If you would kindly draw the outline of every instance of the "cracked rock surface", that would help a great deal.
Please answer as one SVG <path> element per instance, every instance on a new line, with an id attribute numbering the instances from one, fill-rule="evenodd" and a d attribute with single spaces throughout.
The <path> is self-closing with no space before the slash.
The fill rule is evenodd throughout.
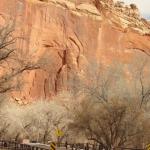
<path id="1" fill-rule="evenodd" d="M 23 36 L 26 40 L 17 42 L 17 47 L 27 54 L 33 53 L 36 59 L 47 62 L 47 66 L 43 66 L 43 69 L 34 71 L 26 72 L 24 76 L 24 80 L 27 81 L 21 92 L 15 92 L 13 96 L 25 101 L 40 98 L 49 98 L 60 91 L 60 90 L 67 89 L 67 81 L 73 72 L 81 75 L 86 67 L 92 61 L 100 62 L 107 65 L 111 64 L 114 60 L 123 63 L 131 63 L 136 53 L 141 53 L 141 55 L 150 55 L 150 23 L 141 17 L 139 13 L 138 8 L 125 5 L 121 3 L 114 2 L 111 0 L 92 0 L 94 1 L 86 0 L 13 0 L 9 1 L 1 0 L 0 7 L 0 23 L 4 22 L 10 16 L 16 20 L 16 30 L 17 34 Z"/>

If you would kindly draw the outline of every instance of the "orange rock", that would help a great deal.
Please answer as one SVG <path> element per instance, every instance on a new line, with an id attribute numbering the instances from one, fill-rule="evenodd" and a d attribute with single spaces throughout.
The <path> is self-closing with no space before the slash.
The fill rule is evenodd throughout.
<path id="1" fill-rule="evenodd" d="M 16 34 L 21 35 L 25 39 L 17 41 L 17 45 L 22 51 L 23 55 L 33 54 L 34 58 L 42 62 L 46 61 L 47 63 L 45 67 L 43 64 L 43 70 L 28 71 L 23 74 L 25 82 L 23 89 L 20 93 L 15 92 L 15 95 L 20 96 L 23 101 L 30 101 L 31 99 L 48 98 L 63 89 L 67 89 L 67 85 L 66 82 L 71 75 L 72 71 L 80 73 L 91 60 L 99 61 L 106 64 L 109 64 L 116 60 L 123 63 L 131 63 L 134 55 L 138 50 L 149 55 L 150 53 L 150 36 L 147 36 L 150 32 L 148 25 L 144 25 L 140 19 L 135 18 L 132 16 L 128 16 L 123 12 L 118 13 L 114 7 L 110 8 L 106 8 L 106 16 L 104 17 L 98 7 L 96 8 L 93 4 L 86 2 L 86 8 L 80 3 L 78 3 L 78 9 L 74 0 L 47 0 L 46 2 L 37 0 L 32 1 L 28 0 L 10 0 L 12 1 L 1 0 L 0 7 L 0 14 L 2 13 L 15 19 L 16 23 Z M 85 1 L 83 0 L 82 4 L 85 3 Z"/>

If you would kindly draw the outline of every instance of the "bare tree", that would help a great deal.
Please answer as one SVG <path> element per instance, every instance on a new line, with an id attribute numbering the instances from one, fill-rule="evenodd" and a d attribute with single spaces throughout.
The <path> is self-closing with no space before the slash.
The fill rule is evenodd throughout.
<path id="1" fill-rule="evenodd" d="M 25 136 L 31 140 L 34 140 L 39 142 L 46 143 L 50 140 L 55 138 L 56 141 L 57 139 L 55 133 L 55 132 L 57 128 L 62 129 L 65 131 L 66 113 L 65 109 L 61 106 L 58 104 L 51 102 L 46 101 L 42 100 L 44 101 L 35 101 L 37 102 L 23 108 L 23 113 L 20 117 L 20 121 L 18 123 L 21 129 L 21 131 L 24 135 Z"/>
<path id="2" fill-rule="evenodd" d="M 72 79 L 70 79 L 69 83 L 71 91 L 75 96 L 77 99 L 79 96 L 81 97 L 85 96 L 84 97 L 98 101 L 102 103 L 107 103 L 109 99 L 112 95 L 112 90 L 116 85 L 116 80 L 118 80 L 122 74 L 121 72 L 122 72 L 121 68 L 118 69 L 114 64 L 110 66 L 105 69 L 105 66 L 104 66 L 99 63 L 90 63 L 89 65 L 84 72 L 82 76 L 77 74 L 74 75 Z"/>
<path id="3" fill-rule="evenodd" d="M 150 96 L 150 78 L 149 80 L 150 72 L 149 70 L 150 62 L 148 58 L 149 57 L 144 57 L 143 59 L 140 55 L 141 59 L 140 63 L 139 61 L 138 63 L 137 60 L 132 64 L 129 65 L 129 72 L 131 76 L 132 81 L 131 79 L 130 83 L 131 84 L 127 86 L 128 89 L 132 86 L 131 92 L 130 93 L 132 96 L 133 100 L 136 99 L 138 100 L 138 104 L 140 108 L 144 107 L 148 104 Z M 132 85 L 133 83 L 134 85 L 133 87 Z"/>
<path id="4" fill-rule="evenodd" d="M 25 37 L 16 37 L 15 34 L 15 26 L 14 21 L 11 20 L 11 21 L 7 23 L 8 24 L 1 26 L 0 24 L 0 92 L 1 96 L 0 101 L 0 116 L 1 120 L 0 129 L 0 135 L 1 137 L 8 134 L 5 133 L 8 132 L 8 129 L 11 125 L 13 123 L 9 121 L 7 112 L 4 111 L 5 100 L 6 98 L 6 93 L 12 90 L 16 90 L 18 87 L 19 89 L 22 84 L 22 83 L 19 79 L 19 75 L 25 71 L 28 70 L 40 69 L 40 65 L 38 62 L 34 62 L 32 58 L 29 54 L 25 56 L 26 55 L 22 55 L 22 50 L 18 49 L 16 44 L 17 40 L 21 40 Z M 1 97 L 3 96 L 4 98 Z"/>
<path id="5" fill-rule="evenodd" d="M 93 140 L 98 143 L 104 148 L 108 149 L 108 150 L 119 147 L 128 146 L 137 146 L 132 143 L 132 139 L 133 139 L 142 134 L 147 132 L 149 131 L 144 132 L 144 131 L 141 125 L 142 120 L 144 120 L 143 112 L 138 110 L 134 105 L 123 101 L 124 100 L 113 100 L 109 101 L 106 105 L 85 100 L 73 113 L 73 121 L 70 125 L 70 128 L 75 130 L 74 131 L 77 133 L 83 133 L 88 140 Z"/>
<path id="6" fill-rule="evenodd" d="M 130 64 L 126 65 L 115 64 L 115 70 L 110 65 L 107 69 L 102 66 L 92 64 L 91 68 L 88 67 L 82 76 L 76 75 L 72 80 L 71 84 L 73 94 L 75 94 L 75 100 L 81 102 L 76 104 L 71 111 L 73 112 L 73 121 L 70 126 L 71 129 L 75 129 L 76 133 L 84 133 L 87 138 L 93 140 L 97 142 L 104 147 L 111 149 L 115 147 L 128 146 L 134 146 L 139 145 L 139 147 L 144 147 L 137 143 L 142 143 L 143 139 L 147 140 L 149 136 L 149 132 L 148 128 L 149 124 L 149 119 L 147 118 L 148 112 L 144 113 L 147 109 L 146 104 L 145 107 L 141 107 L 149 100 L 149 78 L 148 65 L 145 64 L 146 62 L 138 64 L 138 66 L 136 61 L 136 67 Z M 133 86 L 137 81 L 137 89 Z M 147 126 L 144 125 L 144 122 L 147 122 Z M 132 67 L 132 71 L 128 68 Z M 138 108 L 140 104 L 141 109 Z"/>
<path id="7" fill-rule="evenodd" d="M 58 100 L 60 101 L 61 97 L 55 97 L 55 101 L 49 101 L 45 100 L 39 101 L 34 102 L 28 105 L 22 106 L 19 105 L 13 101 L 8 100 L 2 101 L 4 103 L 1 103 L 2 106 L 0 110 L 0 121 L 1 119 L 0 128 L 0 138 L 5 139 L 14 139 L 17 141 L 19 141 L 25 138 L 27 138 L 31 140 L 32 141 L 36 141 L 44 143 L 46 143 L 50 140 L 55 140 L 56 142 L 58 137 L 56 134 L 56 129 L 62 130 L 64 134 L 60 137 L 59 138 L 59 142 L 63 140 L 65 137 L 67 131 L 68 123 L 68 114 L 65 107 L 60 103 L 59 104 Z"/>
<path id="8" fill-rule="evenodd" d="M 27 57 L 22 55 L 21 52 L 21 50 L 17 49 L 16 45 L 16 41 L 24 37 L 15 37 L 14 30 L 15 32 L 15 27 L 13 21 L 11 23 L 11 21 L 4 26 L 0 26 L 0 68 L 1 72 L 0 77 L 0 93 L 4 93 L 11 90 L 12 89 L 16 88 L 18 85 L 18 83 L 16 83 L 15 77 L 20 74 L 26 70 L 40 69 L 38 64 L 32 61 L 31 56 L 28 55 Z"/>
<path id="9" fill-rule="evenodd" d="M 145 60 L 139 69 L 139 75 L 140 89 L 141 87 L 140 92 L 140 107 L 144 106 L 142 105 L 145 104 L 149 101 L 150 95 L 150 86 L 146 84 L 144 80 L 147 80 L 147 78 L 145 78 L 145 77 L 144 73 L 145 75 L 144 69 L 149 67 L 147 66 L 146 65 L 147 62 Z"/>

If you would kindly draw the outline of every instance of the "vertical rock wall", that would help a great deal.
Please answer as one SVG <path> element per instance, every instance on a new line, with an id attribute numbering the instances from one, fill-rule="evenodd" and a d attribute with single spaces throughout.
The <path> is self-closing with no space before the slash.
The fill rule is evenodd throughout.
<path id="1" fill-rule="evenodd" d="M 18 97 L 23 100 L 26 101 L 33 99 L 48 98 L 60 91 L 67 88 L 67 81 L 73 71 L 74 72 L 81 75 L 85 68 L 93 61 L 101 62 L 108 65 L 115 61 L 118 61 L 122 63 L 131 63 L 135 53 L 134 49 L 140 49 L 149 54 L 150 45 L 149 36 L 142 35 L 138 32 L 130 28 L 126 24 L 122 18 L 122 16 L 116 18 L 112 15 L 111 19 L 104 19 L 97 9 L 93 4 L 86 2 L 77 5 L 73 2 L 64 0 L 59 1 L 51 0 L 47 2 L 43 2 L 36 0 L 10 0 L 12 1 L 1 0 L 0 7 L 0 14 L 2 21 L 4 16 L 10 16 L 15 18 L 16 30 L 16 34 L 25 38 L 17 41 L 17 47 L 22 51 L 22 55 L 34 55 L 33 59 L 35 59 L 46 62 L 46 65 L 41 69 L 23 73 L 25 84 L 20 92 L 15 92 L 14 97 Z"/>

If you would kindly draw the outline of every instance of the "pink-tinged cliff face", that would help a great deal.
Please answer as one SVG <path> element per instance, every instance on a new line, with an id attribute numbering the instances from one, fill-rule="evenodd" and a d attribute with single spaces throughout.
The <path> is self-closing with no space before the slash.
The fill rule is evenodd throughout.
<path id="1" fill-rule="evenodd" d="M 22 50 L 22 55 L 34 55 L 33 59 L 35 59 L 46 62 L 42 69 L 34 71 L 26 72 L 23 74 L 25 83 L 21 92 L 15 92 L 12 97 L 18 97 L 24 101 L 40 98 L 48 98 L 60 91 L 60 90 L 68 88 L 66 83 L 72 72 L 76 72 L 77 74 L 81 74 L 91 61 L 101 62 L 106 65 L 108 65 L 116 61 L 123 63 L 131 63 L 135 53 L 141 53 L 141 55 L 150 55 L 150 25 L 133 15 L 131 16 L 124 14 L 125 9 L 117 11 L 118 8 L 111 3 L 109 3 L 104 16 L 100 10 L 101 5 L 94 6 L 94 2 L 90 3 L 87 1 L 80 2 L 71 0 L 49 0 L 45 1 L 35 0 L 9 0 L 11 1 L 1 0 L 0 7 L 0 19 L 1 23 L 4 22 L 6 18 L 11 17 L 15 19 L 16 30 L 16 34 L 25 38 L 22 40 L 18 40 L 16 44 L 18 48 Z M 105 2 L 102 6 L 104 6 Z"/>

